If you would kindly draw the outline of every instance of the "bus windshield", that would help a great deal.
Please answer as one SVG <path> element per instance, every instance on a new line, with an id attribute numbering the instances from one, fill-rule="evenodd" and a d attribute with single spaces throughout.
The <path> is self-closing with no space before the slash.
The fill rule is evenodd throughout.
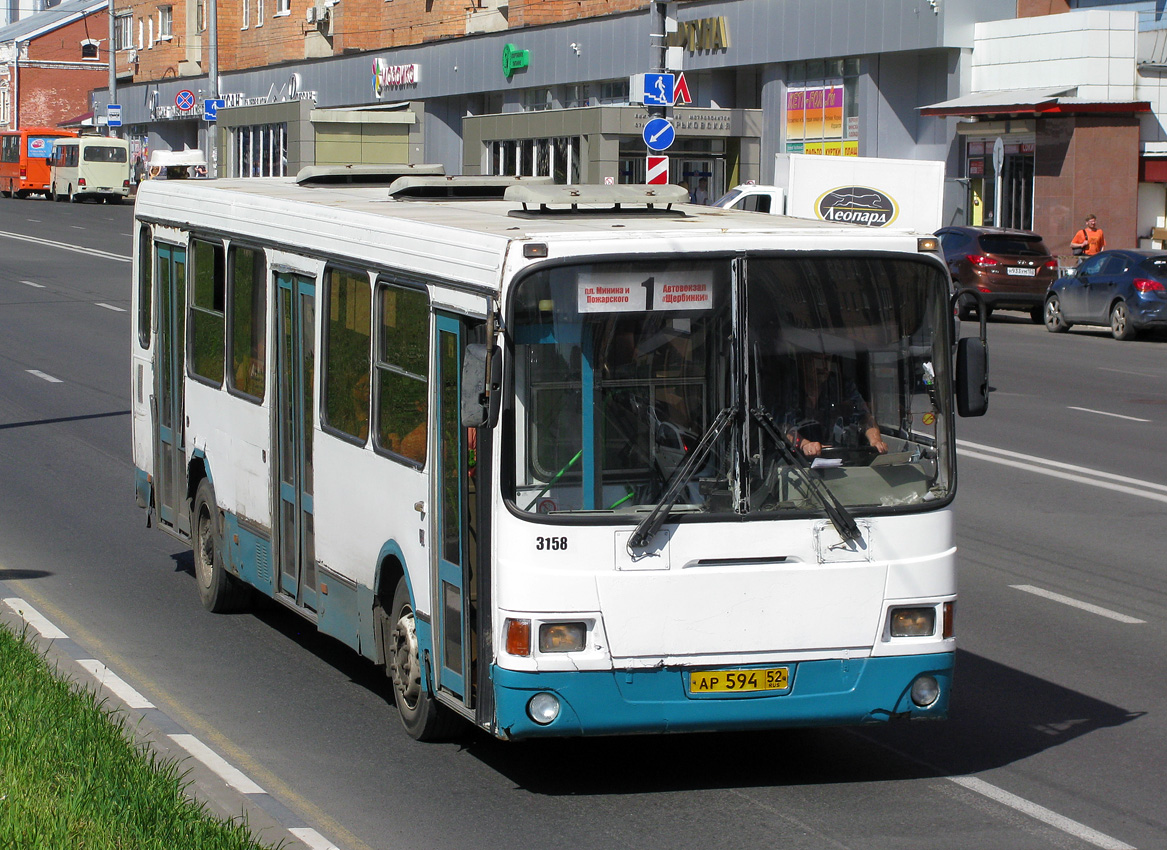
<path id="1" fill-rule="evenodd" d="M 947 385 L 946 284 L 940 267 L 911 258 L 832 253 L 699 260 L 584 264 L 541 269 L 519 283 L 514 301 L 514 465 L 510 499 L 519 511 L 544 514 L 649 512 L 669 493 L 669 514 L 822 515 L 825 486 L 834 504 L 871 512 L 904 510 L 951 496 L 950 399 L 935 388 Z"/>

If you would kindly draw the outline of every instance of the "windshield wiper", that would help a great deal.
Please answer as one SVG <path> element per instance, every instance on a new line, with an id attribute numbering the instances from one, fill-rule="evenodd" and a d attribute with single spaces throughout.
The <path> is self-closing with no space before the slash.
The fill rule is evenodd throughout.
<path id="1" fill-rule="evenodd" d="M 734 412 L 734 406 L 727 406 L 721 410 L 701 439 L 695 450 L 687 457 L 684 463 L 676 472 L 670 485 L 653 511 L 639 523 L 627 543 L 632 548 L 642 548 L 655 536 L 668 517 L 669 512 L 679 498 L 683 488 L 689 481 L 695 471 L 704 460 L 718 437 L 731 420 Z"/>
<path id="2" fill-rule="evenodd" d="M 861 532 L 857 524 L 845 507 L 818 476 L 813 473 L 805 457 L 800 453 L 777 425 L 771 414 L 759 408 L 755 408 L 750 411 L 762 428 L 778 445 L 788 462 L 794 468 L 823 507 L 835 528 L 844 540 L 857 542 L 861 540 Z"/>

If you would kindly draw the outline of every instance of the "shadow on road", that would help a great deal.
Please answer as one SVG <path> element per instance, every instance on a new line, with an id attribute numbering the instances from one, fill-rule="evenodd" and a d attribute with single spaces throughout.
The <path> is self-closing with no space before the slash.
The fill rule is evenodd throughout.
<path id="1" fill-rule="evenodd" d="M 583 795 L 902 780 L 974 773 L 1005 766 L 1099 729 L 1121 725 L 1143 716 L 967 652 L 958 652 L 956 686 L 948 722 L 904 723 L 875 726 L 667 736 L 652 736 L 504 743 L 481 736 L 464 742 L 471 754 L 531 792 L 550 795 Z"/>

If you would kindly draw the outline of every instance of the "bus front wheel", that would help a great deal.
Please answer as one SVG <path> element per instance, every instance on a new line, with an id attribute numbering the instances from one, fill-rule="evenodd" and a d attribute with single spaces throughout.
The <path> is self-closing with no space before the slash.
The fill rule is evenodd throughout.
<path id="1" fill-rule="evenodd" d="M 249 587 L 224 568 L 222 557 L 222 539 L 219 515 L 213 488 L 209 480 L 204 478 L 198 486 L 192 512 L 192 544 L 196 582 L 203 607 L 214 613 L 225 613 L 239 610 L 245 606 L 249 596 Z"/>
<path id="2" fill-rule="evenodd" d="M 458 728 L 458 718 L 438 703 L 427 687 L 424 679 L 416 631 L 416 620 L 406 581 L 404 577 L 399 580 L 389 612 L 382 611 L 382 636 L 386 670 L 391 682 L 395 700 L 403 726 L 409 735 L 418 741 L 435 741 L 449 738 Z"/>

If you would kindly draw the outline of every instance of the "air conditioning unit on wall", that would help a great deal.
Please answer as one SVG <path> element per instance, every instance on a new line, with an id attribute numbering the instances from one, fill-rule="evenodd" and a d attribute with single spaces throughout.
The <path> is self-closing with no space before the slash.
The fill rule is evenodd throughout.
<path id="1" fill-rule="evenodd" d="M 305 15 L 307 23 L 315 23 L 316 19 L 316 11 L 317 11 L 315 6 L 309 5 L 306 9 Z"/>

